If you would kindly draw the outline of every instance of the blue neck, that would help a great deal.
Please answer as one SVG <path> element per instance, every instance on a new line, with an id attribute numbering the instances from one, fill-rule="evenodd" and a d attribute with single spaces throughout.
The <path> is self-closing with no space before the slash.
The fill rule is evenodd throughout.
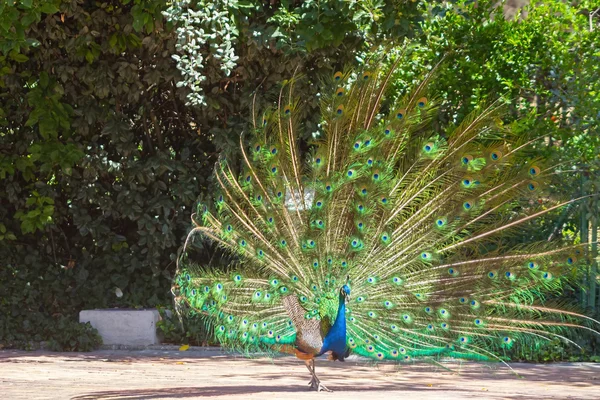
<path id="1" fill-rule="evenodd" d="M 345 298 L 340 293 L 339 299 L 339 303 L 338 310 L 335 322 L 331 329 L 335 329 L 335 327 L 337 327 L 345 332 L 346 331 L 346 327 L 345 310 L 346 312 Z"/>
<path id="2" fill-rule="evenodd" d="M 339 305 L 336 320 L 329 330 L 323 341 L 323 346 L 317 356 L 319 356 L 330 350 L 343 357 L 346 347 L 346 325 L 345 310 L 346 312 L 345 298 L 340 293 L 339 300 Z"/>

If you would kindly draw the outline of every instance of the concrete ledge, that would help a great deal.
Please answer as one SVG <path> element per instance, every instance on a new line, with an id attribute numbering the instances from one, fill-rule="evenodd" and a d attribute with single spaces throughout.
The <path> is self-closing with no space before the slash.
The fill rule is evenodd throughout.
<path id="1" fill-rule="evenodd" d="M 97 329 L 102 337 L 104 345 L 146 346 L 160 343 L 156 330 L 156 324 L 161 318 L 157 309 L 144 309 L 140 310 L 126 309 L 103 309 L 101 310 L 82 310 L 79 315 L 79 321 L 83 323 L 88 322 Z"/>

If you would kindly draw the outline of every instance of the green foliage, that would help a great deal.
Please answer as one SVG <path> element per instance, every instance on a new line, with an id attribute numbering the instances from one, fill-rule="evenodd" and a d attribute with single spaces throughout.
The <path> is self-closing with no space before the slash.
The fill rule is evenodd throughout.
<path id="1" fill-rule="evenodd" d="M 211 56 L 220 62 L 220 68 L 229 76 L 238 58 L 235 54 L 233 46 L 233 40 L 238 33 L 231 12 L 239 6 L 237 0 L 202 1 L 194 2 L 187 0 L 175 0 L 164 13 L 168 21 L 177 25 L 176 33 L 178 38 L 176 46 L 177 54 L 171 55 L 177 63 L 177 67 L 180 71 L 183 79 L 177 83 L 177 87 L 186 87 L 190 89 L 187 106 L 206 105 L 201 84 L 207 79 L 202 73 L 204 68 L 204 55 L 205 47 L 210 47 Z"/>
<path id="2" fill-rule="evenodd" d="M 558 339 L 551 340 L 540 345 L 522 346 L 515 346 L 506 353 L 507 359 L 515 361 L 536 362 L 600 362 L 600 356 L 594 354 L 594 348 L 587 344 L 581 348 L 573 346 L 566 346 L 565 343 Z"/>
<path id="3" fill-rule="evenodd" d="M 166 343 L 179 344 L 186 344 L 198 346 L 215 345 L 211 330 L 207 328 L 202 319 L 198 318 L 185 318 L 182 324 L 173 314 L 168 315 L 163 308 L 158 308 L 162 319 L 157 322 L 157 328 L 162 336 L 162 341 Z"/>
<path id="4" fill-rule="evenodd" d="M 88 323 L 77 323 L 67 318 L 62 318 L 57 321 L 53 329 L 55 333 L 51 337 L 48 344 L 48 348 L 53 351 L 90 351 L 99 347 L 102 343 L 102 339 L 97 330 Z"/>
<path id="5" fill-rule="evenodd" d="M 240 134 L 246 127 L 255 91 L 259 102 L 297 71 L 307 76 L 294 90 L 306 101 L 303 110 L 306 121 L 303 140 L 318 129 L 316 83 L 344 66 L 358 63 L 379 43 L 410 41 L 412 62 L 400 68 L 395 92 L 402 94 L 444 52 L 453 51 L 436 87 L 445 105 L 439 124 L 447 125 L 488 96 L 504 94 L 525 104 L 514 112 L 532 113 L 531 127 L 549 135 L 564 159 L 577 165 L 584 156 L 587 171 L 594 171 L 599 141 L 598 113 L 600 99 L 598 49 L 600 26 L 590 32 L 588 19 L 593 1 L 571 7 L 555 0 L 535 6 L 521 22 L 489 17 L 489 3 L 481 2 L 476 10 L 469 1 L 447 3 L 387 0 L 359 1 L 230 1 L 213 25 L 205 25 L 207 40 L 195 53 L 203 59 L 197 84 L 207 106 L 195 108 L 185 106 L 192 91 L 189 86 L 177 88 L 176 84 L 186 79 L 171 56 L 184 54 L 177 50 L 180 24 L 164 16 L 170 6 L 159 0 L 126 0 L 91 2 L 59 0 L 21 0 L 0 5 L 0 251 L 0 342 L 17 343 L 52 338 L 43 326 L 53 326 L 57 314 L 73 319 L 82 308 L 154 306 L 171 303 L 169 288 L 176 255 L 189 226 L 190 204 L 211 195 L 210 175 L 218 154 L 236 158 Z M 218 48 L 237 58 L 234 65 L 216 57 Z M 579 191 L 578 179 L 565 179 L 565 192 Z M 197 260 L 207 265 L 212 251 L 198 249 Z M 577 235 L 572 212 L 563 223 Z M 537 105 L 532 112 L 527 104 L 532 99 Z M 552 226 L 560 214 L 546 222 Z M 227 19 L 229 27 L 218 25 Z M 118 287 L 124 295 L 114 295 Z"/>
<path id="6" fill-rule="evenodd" d="M 38 1 L 0 5 L 0 187 L 0 316 L 0 342 L 17 344 L 52 338 L 41 326 L 51 326 L 57 313 L 74 320 L 80 309 L 102 307 L 149 307 L 171 303 L 169 288 L 176 255 L 189 227 L 190 205 L 209 192 L 211 171 L 220 151 L 231 156 L 237 146 L 256 89 L 269 92 L 301 66 L 311 65 L 312 80 L 335 69 L 329 60 L 336 59 L 340 66 L 352 61 L 354 51 L 365 44 L 350 38 L 338 46 L 323 44 L 314 52 L 277 50 L 276 23 L 268 21 L 281 7 L 243 1 L 231 9 L 231 35 L 236 29 L 235 54 L 239 59 L 229 78 L 223 74 L 222 61 L 215 58 L 217 48 L 208 45 L 198 49 L 205 60 L 202 86 L 207 108 L 187 108 L 189 89 L 175 87 L 183 78 L 171 56 L 177 53 L 178 29 L 162 17 L 168 5 L 156 0 L 102 2 Z M 308 112 L 317 105 L 314 89 L 305 84 Z M 312 120 L 306 126 L 314 131 L 317 121 Z M 202 262 L 208 252 L 197 255 Z M 215 33 L 214 44 L 222 43 Z"/>

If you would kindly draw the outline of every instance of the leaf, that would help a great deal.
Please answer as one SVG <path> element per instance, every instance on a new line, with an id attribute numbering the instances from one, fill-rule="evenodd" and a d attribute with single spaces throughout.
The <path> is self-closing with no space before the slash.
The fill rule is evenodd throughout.
<path id="1" fill-rule="evenodd" d="M 25 62 L 29 60 L 29 58 L 23 54 L 22 54 L 14 51 L 10 53 L 10 58 L 17 62 L 21 63 Z"/>
<path id="2" fill-rule="evenodd" d="M 48 87 L 49 81 L 49 77 L 47 73 L 45 71 L 41 73 L 40 76 L 39 82 L 41 87 L 45 89 L 46 88 Z"/>
<path id="3" fill-rule="evenodd" d="M 94 56 L 92 52 L 93 51 L 88 50 L 86 53 L 85 58 L 89 64 L 92 64 L 94 60 Z"/>
<path id="4" fill-rule="evenodd" d="M 53 14 L 59 11 L 59 9 L 53 3 L 45 1 L 39 9 L 42 12 L 46 14 Z"/>
<path id="5" fill-rule="evenodd" d="M 115 33 L 110 37 L 109 41 L 109 44 L 111 48 L 115 49 L 117 44 L 118 38 L 116 33 Z"/>
<path id="6" fill-rule="evenodd" d="M 41 43 L 37 40 L 33 38 L 30 38 L 26 39 L 26 42 L 29 46 L 34 47 L 38 47 L 40 44 Z"/>

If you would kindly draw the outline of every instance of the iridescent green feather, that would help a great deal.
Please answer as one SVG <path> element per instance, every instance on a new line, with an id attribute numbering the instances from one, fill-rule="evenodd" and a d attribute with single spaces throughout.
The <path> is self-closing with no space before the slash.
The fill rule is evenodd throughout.
<path id="1" fill-rule="evenodd" d="M 239 176 L 225 160 L 217 165 L 215 176 L 220 188 L 214 207 L 202 211 L 202 222 L 191 233 L 201 233 L 244 261 L 243 271 L 221 274 L 201 269 L 181 269 L 173 287 L 180 304 L 210 319 L 221 344 L 248 351 L 259 350 L 280 351 L 281 345 L 294 343 L 295 329 L 280 300 L 285 296 L 297 296 L 308 317 L 321 320 L 324 333 L 335 320 L 339 287 L 348 280 L 353 293 L 347 311 L 347 335 L 350 351 L 376 360 L 445 357 L 484 359 L 498 357 L 516 343 L 539 343 L 557 338 L 568 341 L 568 333 L 577 327 L 595 330 L 598 323 L 561 305 L 552 308 L 546 300 L 577 279 L 576 261 L 582 258 L 582 247 L 560 242 L 533 242 L 514 246 L 515 238 L 537 218 L 570 202 L 554 198 L 545 190 L 554 184 L 555 169 L 549 161 L 528 159 L 527 149 L 536 139 L 515 134 L 500 122 L 505 111 L 501 103 L 483 104 L 442 136 L 430 124 L 437 112 L 437 102 L 427 98 L 428 85 L 435 75 L 432 71 L 412 93 L 392 104 L 386 101 L 386 89 L 393 71 L 372 71 L 337 73 L 327 83 L 330 95 L 321 96 L 322 133 L 307 156 L 299 154 L 300 102 L 293 97 L 293 80 L 284 85 L 276 107 L 255 118 L 251 149 L 241 147 L 242 172 Z M 380 115 L 383 102 L 388 113 Z"/>

